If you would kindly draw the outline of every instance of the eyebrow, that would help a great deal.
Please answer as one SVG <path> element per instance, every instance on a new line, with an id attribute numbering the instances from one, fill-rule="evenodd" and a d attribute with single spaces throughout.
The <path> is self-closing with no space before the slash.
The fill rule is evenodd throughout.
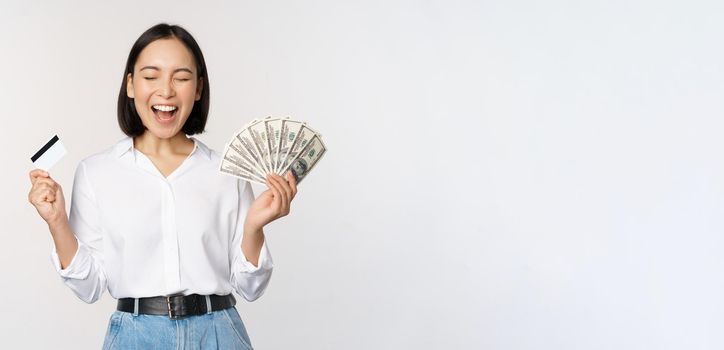
<path id="1" fill-rule="evenodd" d="M 146 69 L 150 69 L 158 71 L 160 71 L 160 69 L 158 67 L 154 66 L 145 66 L 139 70 L 139 72 L 144 70 Z M 192 74 L 194 73 L 188 68 L 178 68 L 173 71 L 173 73 L 175 73 L 180 71 L 184 71 Z"/>

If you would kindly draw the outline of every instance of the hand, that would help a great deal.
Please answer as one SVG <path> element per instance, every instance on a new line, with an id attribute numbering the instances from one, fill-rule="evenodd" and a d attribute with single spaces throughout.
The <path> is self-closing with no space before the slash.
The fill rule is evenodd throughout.
<path id="1" fill-rule="evenodd" d="M 34 169 L 29 174 L 32 185 L 28 198 L 30 203 L 34 205 L 41 217 L 49 224 L 56 222 L 63 219 L 67 219 L 64 197 L 61 186 L 51 178 L 47 172 L 40 169 Z"/>
<path id="2" fill-rule="evenodd" d="M 256 230 L 260 230 L 267 224 L 279 218 L 289 214 L 291 202 L 297 193 L 297 182 L 290 170 L 285 179 L 276 174 L 271 174 L 267 175 L 266 182 L 268 189 L 259 195 L 252 204 L 247 213 L 245 224 L 245 229 Z"/>

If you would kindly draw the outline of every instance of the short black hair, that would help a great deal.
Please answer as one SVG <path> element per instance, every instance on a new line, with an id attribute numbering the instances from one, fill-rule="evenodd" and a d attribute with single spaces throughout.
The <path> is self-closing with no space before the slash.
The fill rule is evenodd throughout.
<path id="1" fill-rule="evenodd" d="M 192 110 L 182 129 L 185 134 L 190 135 L 203 133 L 206 125 L 210 102 L 210 89 L 205 61 L 200 48 L 195 40 L 187 30 L 177 25 L 170 25 L 166 23 L 160 23 L 146 30 L 136 41 L 132 47 L 128 57 L 119 94 L 117 112 L 119 125 L 122 131 L 130 137 L 139 136 L 147 129 L 143 124 L 135 108 L 134 99 L 127 96 L 127 74 L 133 75 L 135 63 L 142 50 L 151 43 L 160 39 L 177 38 L 191 51 L 194 56 L 199 79 L 203 79 L 203 86 L 200 99 L 194 103 Z"/>

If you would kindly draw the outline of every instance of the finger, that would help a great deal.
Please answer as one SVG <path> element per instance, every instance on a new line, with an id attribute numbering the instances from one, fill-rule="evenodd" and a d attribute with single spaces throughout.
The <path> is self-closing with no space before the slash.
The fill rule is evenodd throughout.
<path id="1" fill-rule="evenodd" d="M 46 183 L 35 183 L 37 184 L 33 185 L 33 188 L 32 192 L 39 193 L 43 192 L 44 191 L 53 191 L 53 187 L 50 185 Z"/>
<path id="2" fill-rule="evenodd" d="M 269 179 L 270 183 L 275 187 L 280 195 L 282 202 L 282 206 L 287 200 L 287 195 L 282 184 L 278 181 L 278 176 L 274 174 L 270 174 Z"/>
<path id="3" fill-rule="evenodd" d="M 281 185 L 286 195 L 286 199 L 289 203 L 290 202 L 292 198 L 292 190 L 287 180 L 286 180 L 282 177 L 280 175 L 274 174 L 275 177 Z"/>
<path id="4" fill-rule="evenodd" d="M 45 176 L 45 177 L 49 176 L 49 173 L 46 171 L 42 169 L 37 168 L 32 170 L 29 172 L 30 177 L 41 176 Z"/>
<path id="5" fill-rule="evenodd" d="M 292 190 L 292 199 L 296 196 L 297 192 L 297 181 L 293 174 L 291 170 L 287 172 L 287 177 L 289 181 L 290 186 Z"/>
<path id="6" fill-rule="evenodd" d="M 46 178 L 38 178 L 31 188 L 31 191 L 40 188 L 49 188 L 53 190 L 55 190 L 60 187 L 59 186 L 58 184 L 53 181 Z"/>
<path id="7" fill-rule="evenodd" d="M 273 194 L 272 207 L 272 208 L 275 212 L 279 211 L 281 207 L 282 197 L 280 192 L 277 188 L 270 180 L 270 176 L 267 176 L 265 181 L 269 190 L 271 190 Z"/>
<path id="8" fill-rule="evenodd" d="M 47 184 L 44 183 L 36 185 L 37 187 L 28 196 L 30 203 L 37 206 L 45 202 L 49 202 L 51 203 L 56 202 L 57 198 L 62 198 L 62 191 L 59 187 L 56 189 Z"/>
<path id="9" fill-rule="evenodd" d="M 288 184 L 286 180 L 285 180 L 280 176 L 274 173 L 274 178 L 277 182 L 280 188 L 282 189 L 284 197 L 283 198 L 283 204 L 281 216 L 285 216 L 289 213 L 291 198 L 291 189 Z"/>
<path id="10" fill-rule="evenodd" d="M 283 211 L 283 215 L 288 215 L 290 208 L 293 195 L 291 187 L 288 182 L 288 181 L 279 175 L 275 175 L 279 183 L 282 187 L 285 193 L 285 201 Z"/>
<path id="11" fill-rule="evenodd" d="M 277 182 L 279 181 L 272 175 L 269 175 L 268 180 L 269 178 L 269 183 L 276 189 L 279 196 L 280 201 L 277 215 L 280 216 L 285 211 L 285 207 L 287 202 L 286 198 L 286 194 L 283 189 L 281 184 Z"/>
<path id="12" fill-rule="evenodd" d="M 46 184 L 50 186 L 51 188 L 56 189 L 58 186 L 57 182 L 49 178 L 46 178 L 40 177 L 36 179 L 34 185 L 41 184 Z"/>
<path id="13" fill-rule="evenodd" d="M 282 177 L 280 175 L 274 174 L 274 178 L 278 181 L 277 182 L 283 191 L 284 197 L 284 215 L 288 214 L 290 205 L 292 192 L 291 188 L 286 180 Z"/>
<path id="14" fill-rule="evenodd" d="M 46 187 L 46 186 L 52 190 L 55 191 L 60 188 L 59 184 L 51 180 L 40 178 L 42 179 L 38 179 L 38 181 L 36 183 L 37 186 L 42 186 Z"/>
<path id="15" fill-rule="evenodd" d="M 49 177 L 49 174 L 45 171 L 41 169 L 33 169 L 29 174 L 29 176 L 32 184 L 35 180 L 40 177 Z"/>
<path id="16" fill-rule="evenodd" d="M 40 204 L 44 202 L 49 201 L 49 197 L 52 197 L 54 201 L 54 196 L 52 196 L 52 192 L 49 190 L 45 189 L 35 193 L 32 197 L 31 203 L 36 204 Z"/>

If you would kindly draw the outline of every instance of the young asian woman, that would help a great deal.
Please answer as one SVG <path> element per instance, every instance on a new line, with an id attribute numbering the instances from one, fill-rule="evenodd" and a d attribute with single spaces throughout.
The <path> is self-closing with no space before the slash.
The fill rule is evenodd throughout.
<path id="1" fill-rule="evenodd" d="M 63 282 L 85 303 L 94 303 L 107 290 L 118 301 L 117 310 L 111 314 L 103 349 L 174 349 L 181 348 L 218 349 L 251 349 L 251 341 L 235 306 L 234 290 L 248 301 L 259 299 L 269 282 L 274 265 L 262 229 L 269 223 L 289 214 L 291 203 L 297 193 L 296 181 L 290 171 L 283 177 L 272 173 L 266 177 L 267 189 L 255 198 L 249 183 L 220 173 L 218 169 L 220 155 L 192 135 L 203 133 L 208 116 L 210 91 L 207 69 L 201 50 L 192 35 L 182 27 L 163 23 L 151 27 L 140 36 L 129 53 L 118 99 L 118 124 L 126 136 L 108 148 L 83 159 L 77 166 L 74 178 L 70 211 L 67 215 L 62 187 L 45 171 L 37 169 L 30 172 L 31 188 L 28 199 L 48 225 L 54 244 L 51 259 Z"/>

